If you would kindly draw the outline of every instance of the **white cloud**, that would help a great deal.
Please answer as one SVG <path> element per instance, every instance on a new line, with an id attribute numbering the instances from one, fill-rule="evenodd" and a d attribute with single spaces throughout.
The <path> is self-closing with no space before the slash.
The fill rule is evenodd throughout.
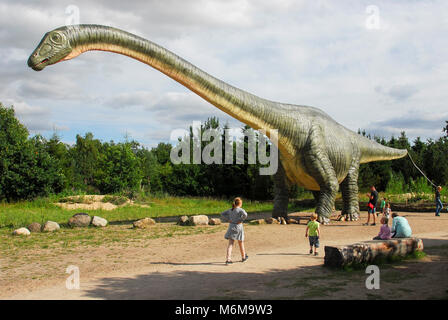
<path id="1" fill-rule="evenodd" d="M 365 29 L 367 1 L 291 1 L 255 1 L 243 0 L 221 1 L 133 1 L 125 4 L 119 0 L 70 1 L 80 9 L 80 22 L 112 25 L 137 34 L 162 45 L 211 74 L 235 86 L 271 100 L 320 107 L 342 124 L 355 131 L 360 127 L 375 129 L 385 137 L 394 130 L 404 130 L 423 136 L 434 136 L 437 128 L 420 128 L 418 133 L 414 122 L 399 122 L 415 110 L 428 109 L 425 117 L 432 115 L 443 123 L 448 97 L 448 39 L 447 1 L 374 1 L 380 12 L 381 27 L 378 31 Z M 27 123 L 37 129 L 42 123 L 62 123 L 76 132 L 97 127 L 106 136 L 130 129 L 143 139 L 158 138 L 175 128 L 186 128 L 194 120 L 204 120 L 210 116 L 218 116 L 224 122 L 238 123 L 166 76 L 126 57 L 100 52 L 92 52 L 36 73 L 27 68 L 26 59 L 45 32 L 64 24 L 67 17 L 64 4 L 55 0 L 44 0 L 32 4 L 23 0 L 4 0 L 0 5 L 0 91 L 2 102 L 12 99 L 25 102 L 27 106 L 42 106 L 53 113 L 29 116 Z"/>

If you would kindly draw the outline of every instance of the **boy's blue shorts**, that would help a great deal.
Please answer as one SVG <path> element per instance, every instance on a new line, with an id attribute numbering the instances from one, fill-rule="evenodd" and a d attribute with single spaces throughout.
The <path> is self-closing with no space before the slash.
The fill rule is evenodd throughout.
<path id="1" fill-rule="evenodd" d="M 315 246 L 315 248 L 319 248 L 320 245 L 319 240 L 319 236 L 309 236 L 309 240 L 310 246 Z"/>

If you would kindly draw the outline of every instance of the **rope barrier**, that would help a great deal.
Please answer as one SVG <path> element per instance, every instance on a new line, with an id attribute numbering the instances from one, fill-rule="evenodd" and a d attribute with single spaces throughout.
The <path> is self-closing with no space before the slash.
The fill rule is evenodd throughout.
<path id="1" fill-rule="evenodd" d="M 413 164 L 417 169 L 427 180 L 429 182 L 435 187 L 437 187 L 424 173 L 415 163 L 412 158 L 408 149 L 408 155 L 410 159 Z"/>

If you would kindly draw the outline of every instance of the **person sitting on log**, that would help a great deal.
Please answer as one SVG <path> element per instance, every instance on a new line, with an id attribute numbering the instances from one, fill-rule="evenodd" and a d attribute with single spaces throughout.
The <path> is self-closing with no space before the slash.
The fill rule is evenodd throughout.
<path id="1" fill-rule="evenodd" d="M 372 239 L 374 240 L 387 240 L 391 239 L 391 230 L 388 225 L 388 221 L 389 219 L 385 216 L 384 215 L 381 219 L 381 223 L 382 225 L 380 229 L 380 231 L 377 236 Z"/>
<path id="2" fill-rule="evenodd" d="M 412 230 L 406 218 L 404 217 L 399 216 L 398 213 L 393 212 L 392 215 L 393 221 L 391 230 L 392 234 L 392 238 L 404 238 L 411 237 L 412 235 Z"/>

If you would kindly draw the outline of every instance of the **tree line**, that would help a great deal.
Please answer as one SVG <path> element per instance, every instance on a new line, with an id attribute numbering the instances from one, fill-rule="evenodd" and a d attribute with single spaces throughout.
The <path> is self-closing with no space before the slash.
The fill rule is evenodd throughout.
<path id="1" fill-rule="evenodd" d="M 54 133 L 49 140 L 40 135 L 30 136 L 28 130 L 16 117 L 13 107 L 5 107 L 0 102 L 0 201 L 16 201 L 62 193 L 71 193 L 123 194 L 132 197 L 139 193 L 155 195 L 165 194 L 181 196 L 191 196 L 230 197 L 237 195 L 250 199 L 264 200 L 273 198 L 273 176 L 259 174 L 260 164 L 249 164 L 247 160 L 248 136 L 231 143 L 235 152 L 241 146 L 244 150 L 244 163 L 231 165 L 225 164 L 173 164 L 170 157 L 173 146 L 168 143 L 159 143 L 156 147 L 148 148 L 133 140 L 117 143 L 113 141 L 105 142 L 95 138 L 92 133 L 76 136 L 76 142 L 72 145 L 64 144 L 58 135 Z M 448 137 L 443 136 L 436 140 L 422 141 L 419 137 L 410 143 L 404 132 L 398 137 L 388 139 L 366 136 L 388 146 L 408 149 L 417 165 L 437 184 L 445 184 L 448 179 Z M 421 175 L 406 157 L 399 160 L 369 163 L 361 165 L 359 177 L 359 186 L 361 190 L 366 189 L 374 183 L 379 191 L 394 187 L 400 182 L 403 193 L 408 186 L 422 185 Z M 223 153 L 227 137 L 223 134 L 228 125 L 222 126 L 217 118 L 211 118 L 201 125 L 200 130 L 212 129 L 217 131 L 222 140 Z M 299 187 L 291 187 L 291 195 L 294 197 L 305 191 Z M 189 132 L 190 138 L 195 137 L 191 126 Z M 198 143 L 193 139 L 189 139 L 189 143 Z M 252 131 L 245 126 L 241 130 Z M 268 143 L 266 150 L 270 153 L 270 147 Z M 233 152 L 234 161 L 237 153 Z"/>

